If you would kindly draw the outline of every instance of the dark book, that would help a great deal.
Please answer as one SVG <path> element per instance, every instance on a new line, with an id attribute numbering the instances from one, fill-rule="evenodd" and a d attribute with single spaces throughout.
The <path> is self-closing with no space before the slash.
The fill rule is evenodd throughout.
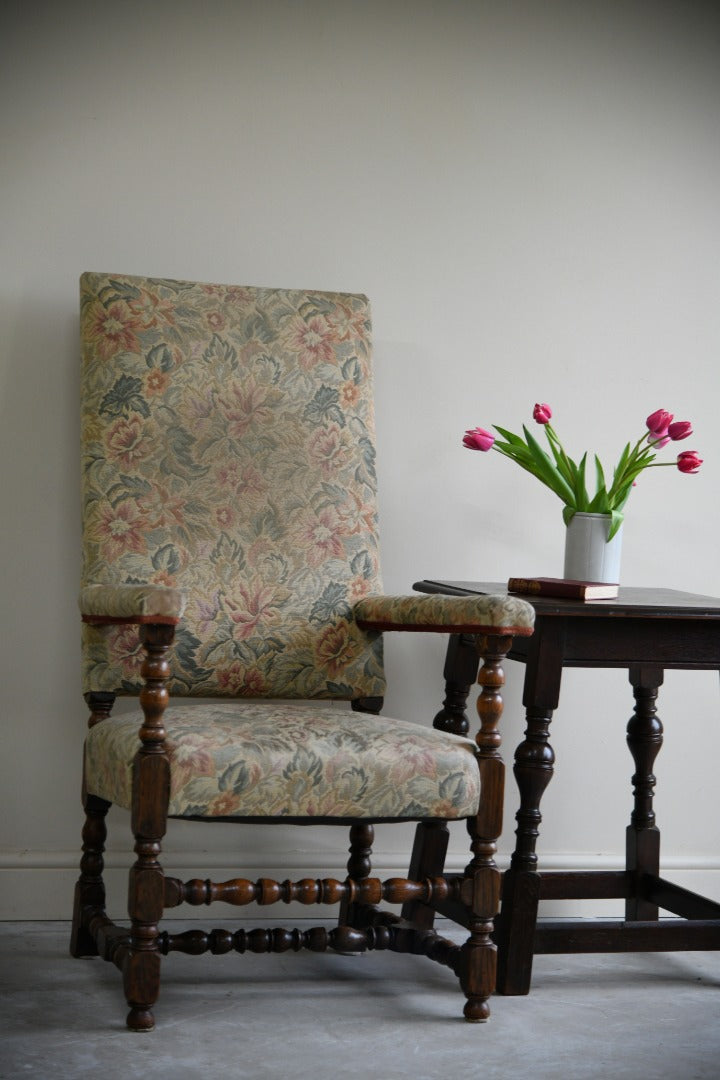
<path id="1" fill-rule="evenodd" d="M 571 599 L 587 600 L 598 599 L 614 599 L 618 597 L 619 584 L 543 577 L 525 578 L 511 577 L 508 582 L 508 591 L 513 593 Z"/>

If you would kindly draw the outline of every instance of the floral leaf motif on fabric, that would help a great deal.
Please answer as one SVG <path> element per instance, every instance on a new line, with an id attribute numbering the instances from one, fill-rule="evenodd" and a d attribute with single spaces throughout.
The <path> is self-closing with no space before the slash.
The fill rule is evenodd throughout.
<path id="1" fill-rule="evenodd" d="M 326 586 L 321 596 L 313 605 L 309 614 L 310 621 L 325 624 L 337 614 L 341 613 L 347 616 L 351 615 L 347 599 L 347 588 L 344 584 L 333 582 Z"/>
<path id="2" fill-rule="evenodd" d="M 156 368 L 164 372 L 170 371 L 174 363 L 172 353 L 167 344 L 161 343 L 151 348 L 146 355 L 146 363 L 149 368 Z"/>
<path id="3" fill-rule="evenodd" d="M 132 410 L 145 417 L 150 416 L 150 409 L 143 396 L 142 390 L 143 386 L 141 379 L 128 376 L 121 376 L 110 390 L 103 398 L 99 407 L 99 412 L 114 416 L 126 415 Z"/>
<path id="4" fill-rule="evenodd" d="M 345 418 L 339 405 L 340 391 L 323 385 L 316 392 L 312 400 L 306 407 L 303 416 L 313 424 L 319 424 L 329 421 L 334 421 L 342 427 L 345 423 Z"/>

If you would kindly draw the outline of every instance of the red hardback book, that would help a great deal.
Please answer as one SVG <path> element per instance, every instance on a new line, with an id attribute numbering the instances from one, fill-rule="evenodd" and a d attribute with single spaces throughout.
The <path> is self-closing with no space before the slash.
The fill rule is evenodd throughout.
<path id="1" fill-rule="evenodd" d="M 545 577 L 522 578 L 518 577 L 511 577 L 508 582 L 508 592 L 531 595 L 584 600 L 617 598 L 619 586 L 613 583 L 595 582 Z"/>

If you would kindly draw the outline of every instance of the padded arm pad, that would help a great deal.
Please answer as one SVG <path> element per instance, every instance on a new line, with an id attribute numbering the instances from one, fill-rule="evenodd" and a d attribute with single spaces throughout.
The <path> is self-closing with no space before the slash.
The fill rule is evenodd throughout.
<path id="1" fill-rule="evenodd" d="M 362 629 L 417 631 L 456 633 L 528 635 L 532 633 L 535 615 L 534 609 L 529 603 L 512 596 L 490 594 L 482 596 L 453 596 L 424 594 L 401 596 L 369 596 L 356 603 L 353 610 L 356 621 Z"/>
<path id="2" fill-rule="evenodd" d="M 180 621 L 185 607 L 186 598 L 180 590 L 162 585 L 92 585 L 82 588 L 80 596 L 80 605 L 83 621 L 91 623 L 115 623 L 119 622 L 142 623 L 157 622 L 174 624 Z"/>

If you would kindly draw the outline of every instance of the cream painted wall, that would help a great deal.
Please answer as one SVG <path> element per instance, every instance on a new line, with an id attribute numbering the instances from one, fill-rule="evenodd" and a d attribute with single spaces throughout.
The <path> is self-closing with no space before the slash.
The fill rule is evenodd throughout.
<path id="1" fill-rule="evenodd" d="M 512 573 L 560 573 L 563 536 L 559 502 L 497 455 L 471 455 L 459 446 L 467 425 L 522 424 L 536 399 L 550 402 L 570 448 L 596 450 L 610 461 L 660 405 L 693 420 L 705 466 L 695 478 L 669 470 L 644 476 L 628 507 L 622 579 L 720 595 L 718 381 L 720 346 L 720 19 L 715 5 L 696 3 L 532 3 L 306 0 L 19 3 L 8 0 L 0 17 L 2 139 L 1 364 L 3 526 L 0 536 L 3 595 L 0 917 L 67 917 L 79 839 L 80 747 L 87 714 L 79 696 L 76 588 L 79 570 L 77 278 L 86 268 L 252 284 L 363 290 L 374 304 L 382 521 L 387 589 L 402 592 L 423 576 L 505 579 Z M 624 727 L 632 706 L 624 673 L 568 672 L 553 729 L 559 769 L 543 803 L 545 865 L 618 865 L 630 803 Z M 710 673 L 670 673 L 660 701 L 668 738 L 658 762 L 658 812 L 668 864 L 720 896 L 716 766 L 720 749 L 718 677 Z M 429 723 L 441 696 L 442 642 L 397 638 L 386 646 L 392 688 L 387 711 Z M 308 831 L 288 839 L 273 830 L 241 839 L 242 870 L 334 869 L 343 865 L 346 837 L 323 830 L 320 861 L 311 859 Z M 171 826 L 167 865 L 196 871 L 204 851 L 213 866 L 237 871 L 235 832 Z M 521 671 L 508 664 L 506 755 L 522 734 Z M 400 870 L 404 829 L 378 834 L 378 869 Z M 112 814 L 111 878 L 130 861 L 124 816 Z M 511 849 L 513 794 L 510 790 L 503 856 Z M 451 858 L 461 866 L 466 845 L 460 831 Z"/>

